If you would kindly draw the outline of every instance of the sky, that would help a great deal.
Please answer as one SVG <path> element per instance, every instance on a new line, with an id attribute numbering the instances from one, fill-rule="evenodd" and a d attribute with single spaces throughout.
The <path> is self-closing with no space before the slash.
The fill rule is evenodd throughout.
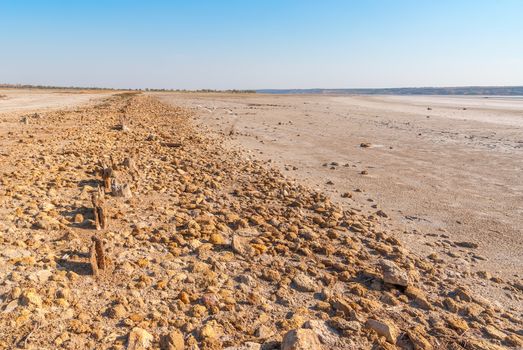
<path id="1" fill-rule="evenodd" d="M 145 1 L 121 0 L 58 1 L 0 0 L 0 83 L 8 83 L 125 88 L 224 89 L 304 88 L 358 88 L 493 85 L 523 85 L 523 0 L 229 0 Z"/>

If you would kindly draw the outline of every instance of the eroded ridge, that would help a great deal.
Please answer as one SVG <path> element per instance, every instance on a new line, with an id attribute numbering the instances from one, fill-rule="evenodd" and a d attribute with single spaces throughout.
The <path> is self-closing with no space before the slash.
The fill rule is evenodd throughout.
<path id="1" fill-rule="evenodd" d="M 329 198 L 288 179 L 259 162 L 242 160 L 241 154 L 223 148 L 220 140 L 205 134 L 191 125 L 191 112 L 167 106 L 148 96 L 121 93 L 96 106 L 46 113 L 10 131 L 1 151 L 0 209 L 1 277 L 0 348 L 64 349 L 224 349 L 496 349 L 506 347 L 522 348 L 521 317 L 460 286 L 458 280 L 448 280 L 444 265 L 417 257 L 403 248 L 397 239 L 381 229 L 378 218 L 365 216 L 332 203 Z"/>

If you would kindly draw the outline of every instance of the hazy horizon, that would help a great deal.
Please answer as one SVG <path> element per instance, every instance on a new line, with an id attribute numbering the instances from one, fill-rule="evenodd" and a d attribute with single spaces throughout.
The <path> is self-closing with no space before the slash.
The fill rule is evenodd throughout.
<path id="1" fill-rule="evenodd" d="M 33 1 L 4 3 L 0 5 L 0 36 L 3 52 L 0 62 L 0 83 L 63 86 L 84 86 L 116 88 L 199 89 L 341 89 L 486 86 L 523 86 L 523 46 L 517 44 L 523 34 L 523 23 L 520 19 L 523 2 L 512 0 L 500 2 L 467 0 L 456 2 L 448 0 L 429 3 L 406 0 L 385 3 L 375 0 L 360 3 L 331 0 L 319 3 L 311 1 L 230 1 L 218 3 L 207 0 L 188 3 L 179 1 L 158 1 L 143 3 L 136 1 L 94 1 L 87 3 L 72 3 L 64 1 L 37 2 Z"/>

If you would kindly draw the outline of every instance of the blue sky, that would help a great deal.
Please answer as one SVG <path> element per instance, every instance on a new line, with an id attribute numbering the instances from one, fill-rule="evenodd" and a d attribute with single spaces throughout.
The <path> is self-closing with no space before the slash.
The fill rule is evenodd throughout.
<path id="1" fill-rule="evenodd" d="M 51 1 L 0 0 L 0 82 L 56 85 L 95 86 L 126 88 L 213 88 L 217 89 L 387 87 L 483 85 L 523 85 L 523 0 L 313 0 L 131 1 Z"/>

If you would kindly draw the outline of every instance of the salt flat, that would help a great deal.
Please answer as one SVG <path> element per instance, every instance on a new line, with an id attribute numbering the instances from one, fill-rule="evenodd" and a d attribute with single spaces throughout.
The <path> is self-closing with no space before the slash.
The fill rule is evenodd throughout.
<path id="1" fill-rule="evenodd" d="M 59 108 L 66 107 L 88 102 L 94 98 L 102 98 L 112 95 L 105 91 L 99 91 L 91 90 L 87 91 L 79 90 L 64 90 L 58 89 L 54 90 L 34 89 L 0 89 L 0 113 L 4 112 L 25 111 L 48 108 Z"/>
<path id="2" fill-rule="evenodd" d="M 455 264 L 457 268 L 484 271 L 509 278 L 520 278 L 523 267 L 523 182 L 521 174 L 523 166 L 523 100 L 518 98 L 433 96 L 341 96 L 305 95 L 160 94 L 161 100 L 196 109 L 203 127 L 207 126 L 216 131 L 231 134 L 230 146 L 250 149 L 252 157 L 271 161 L 288 175 L 328 192 L 336 199 L 370 214 L 382 210 L 388 217 L 383 224 L 397 229 L 398 234 L 410 248 L 422 255 L 436 253 L 438 257 Z M 463 248 L 461 242 L 470 242 L 478 248 Z M 348 191 L 353 198 L 341 198 Z M 361 147 L 361 143 L 369 143 L 371 147 Z"/>

